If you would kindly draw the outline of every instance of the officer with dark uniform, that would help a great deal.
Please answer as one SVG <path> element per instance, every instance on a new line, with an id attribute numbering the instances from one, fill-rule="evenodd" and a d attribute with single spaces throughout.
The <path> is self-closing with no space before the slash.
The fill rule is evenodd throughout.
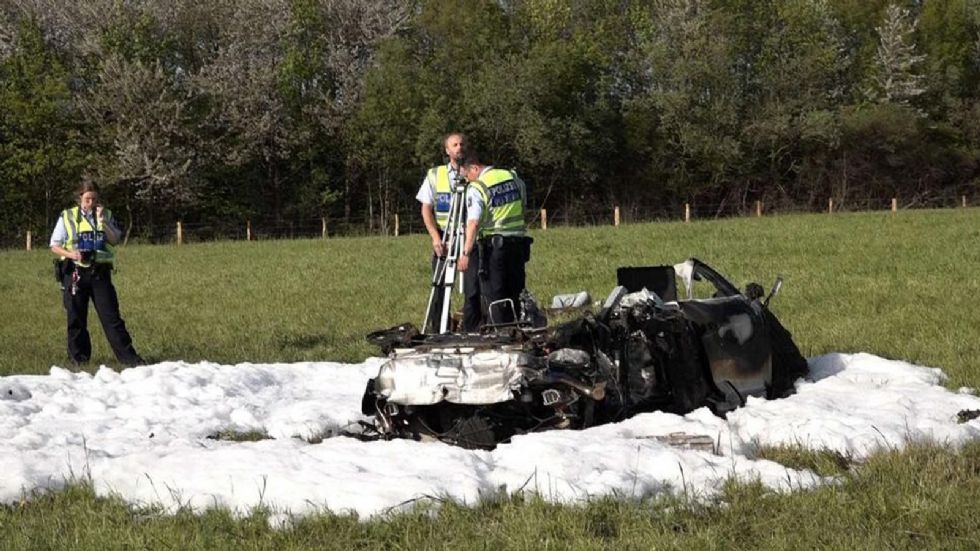
<path id="1" fill-rule="evenodd" d="M 61 212 L 50 241 L 51 252 L 62 258 L 58 265 L 63 289 L 63 301 L 67 314 L 67 346 L 70 359 L 77 365 L 86 363 L 91 357 L 91 341 L 87 326 L 89 299 L 93 301 L 105 334 L 117 359 L 128 366 L 142 365 L 144 361 L 137 353 L 119 311 L 118 297 L 111 279 L 114 257 L 114 244 L 118 242 L 121 233 L 110 211 L 102 207 L 98 200 L 98 187 L 92 181 L 84 181 L 78 189 L 79 205 Z"/>
<path id="2" fill-rule="evenodd" d="M 432 266 L 434 271 L 439 258 L 445 255 L 443 236 L 449 221 L 452 193 L 452 186 L 459 174 L 459 161 L 466 147 L 466 136 L 460 132 L 451 132 L 445 136 L 443 143 L 448 163 L 429 169 L 419 188 L 416 198 L 421 205 L 421 215 L 426 229 L 431 239 L 433 253 Z M 463 329 L 478 327 L 481 318 L 479 288 L 464 280 Z M 442 309 L 442 292 L 436 294 L 424 332 L 437 332 L 439 324 L 439 314 Z"/>
<path id="3" fill-rule="evenodd" d="M 475 152 L 468 151 L 462 165 L 463 174 L 470 183 L 467 190 L 466 238 L 459 266 L 460 271 L 466 271 L 472 263 L 477 263 L 482 295 L 489 321 L 500 324 L 513 322 L 521 294 L 526 285 L 525 263 L 529 261 L 532 238 L 528 237 L 524 218 L 526 206 L 526 188 L 524 182 L 512 171 L 482 164 Z M 510 299 L 513 304 L 490 308 L 492 303 L 504 299 Z"/>

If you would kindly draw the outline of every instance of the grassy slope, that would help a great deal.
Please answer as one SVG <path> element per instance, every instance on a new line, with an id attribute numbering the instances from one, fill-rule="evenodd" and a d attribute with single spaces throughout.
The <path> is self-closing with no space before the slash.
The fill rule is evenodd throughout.
<path id="1" fill-rule="evenodd" d="M 932 447 L 881 455 L 858 469 L 825 454 L 763 449 L 765 455 L 788 464 L 812 464 L 827 472 L 844 472 L 842 484 L 793 495 L 776 495 L 751 485 L 732 485 L 724 497 L 725 506 L 683 506 L 672 500 L 639 504 L 604 499 L 584 507 L 559 507 L 520 498 L 491 501 L 475 509 L 446 506 L 434 517 L 421 511 L 370 524 L 328 515 L 307 519 L 289 531 L 269 531 L 261 512 L 244 521 L 232 521 L 224 511 L 164 518 L 145 510 L 133 511 L 116 500 L 97 499 L 83 485 L 0 511 L 0 547 L 64 548 L 175 547 L 224 548 L 382 547 L 389 548 L 575 547 L 782 548 L 819 546 L 836 548 L 929 547 L 970 548 L 979 542 L 980 446 L 974 444 L 960 453 Z M 707 260 L 739 285 L 755 279 L 767 286 L 777 272 L 787 281 L 774 307 L 807 355 L 836 351 L 866 351 L 945 369 L 952 386 L 980 386 L 980 311 L 974 305 L 980 293 L 980 209 L 936 211 L 793 216 L 604 228 L 553 229 L 537 235 L 528 281 L 538 297 L 586 289 L 600 299 L 614 284 L 616 266 L 673 263 L 691 255 Z M 361 336 L 371 329 L 421 317 L 428 266 L 425 239 L 416 237 L 132 247 L 123 249 L 117 281 L 124 313 L 140 351 L 150 360 L 277 361 L 319 359 L 358 361 L 373 352 Z M 45 252 L 0 252 L 0 292 L 5 306 L 0 334 L 0 373 L 43 373 L 63 359 L 63 316 Z M 110 361 L 108 348 L 92 316 L 95 363 Z"/>
<path id="2" fill-rule="evenodd" d="M 865 351 L 943 368 L 957 385 L 980 385 L 980 340 L 976 339 L 980 310 L 971 306 L 980 292 L 980 209 L 749 218 L 709 222 L 648 224 L 618 227 L 553 229 L 537 233 L 528 279 L 532 291 L 544 302 L 556 293 L 587 289 L 599 300 L 614 286 L 616 266 L 674 263 L 695 255 L 709 262 L 740 285 L 755 279 L 767 287 L 778 272 L 786 277 L 784 289 L 773 305 L 807 356 L 833 351 Z M 319 360 L 359 361 L 375 352 L 362 338 L 367 331 L 405 321 L 418 323 L 425 304 L 428 276 L 427 241 L 418 236 L 391 238 L 208 243 L 189 246 L 131 246 L 122 250 L 115 279 L 124 315 L 140 352 L 150 361 L 175 359 L 225 362 Z M 64 315 L 57 286 L 51 278 L 49 252 L 0 252 L 0 291 L 4 304 L 4 322 L 0 328 L 0 373 L 45 373 L 52 364 L 64 365 Z M 94 344 L 93 365 L 114 360 L 93 313 L 90 322 Z"/>

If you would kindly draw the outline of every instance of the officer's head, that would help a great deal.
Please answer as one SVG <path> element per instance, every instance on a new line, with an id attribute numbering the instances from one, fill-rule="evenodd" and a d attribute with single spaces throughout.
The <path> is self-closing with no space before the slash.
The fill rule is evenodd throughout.
<path id="1" fill-rule="evenodd" d="M 478 179 L 481 172 L 485 165 L 480 161 L 480 157 L 477 151 L 471 148 L 466 150 L 459 163 L 461 168 L 461 174 L 465 177 L 467 181 L 473 181 Z"/>
<path id="2" fill-rule="evenodd" d="M 446 154 L 450 160 L 458 164 L 459 160 L 466 148 L 466 138 L 464 134 L 460 132 L 451 132 L 445 136 L 443 141 Z"/>
<path id="3" fill-rule="evenodd" d="M 81 182 L 77 190 L 78 201 L 81 208 L 86 211 L 92 211 L 99 203 L 99 189 L 96 183 L 88 177 L 84 177 Z"/>

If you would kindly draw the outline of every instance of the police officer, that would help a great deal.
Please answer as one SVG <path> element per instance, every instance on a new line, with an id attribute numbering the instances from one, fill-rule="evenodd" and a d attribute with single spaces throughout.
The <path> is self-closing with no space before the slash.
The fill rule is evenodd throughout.
<path id="1" fill-rule="evenodd" d="M 433 167 L 426 173 L 416 197 L 421 205 L 421 215 L 426 229 L 431 239 L 433 253 L 432 266 L 434 271 L 439 259 L 446 254 L 443 243 L 443 236 L 449 220 L 452 194 L 452 185 L 459 175 L 459 160 L 466 147 L 466 136 L 460 132 L 451 132 L 444 137 L 443 144 L 448 163 Z M 480 321 L 480 301 L 479 290 L 474 280 L 472 285 L 468 282 L 464 282 L 463 329 L 475 330 Z M 439 323 L 439 314 L 442 309 L 443 293 L 436 293 L 424 331 L 428 332 L 437 331 Z"/>
<path id="2" fill-rule="evenodd" d="M 526 282 L 525 264 L 530 258 L 531 238 L 527 236 L 524 215 L 526 207 L 526 190 L 524 182 L 512 171 L 484 165 L 475 152 L 468 151 L 462 165 L 463 174 L 470 183 L 467 190 L 466 237 L 459 267 L 461 271 L 467 270 L 473 263 L 477 263 L 482 296 L 488 308 L 493 302 L 504 299 L 513 300 L 513 307 L 505 306 L 495 307 L 488 313 L 495 323 L 507 323 L 515 321 L 513 316 L 519 306 L 519 299 Z"/>
<path id="3" fill-rule="evenodd" d="M 77 365 L 86 363 L 91 357 L 91 341 L 87 326 L 89 298 L 93 301 L 104 331 L 116 357 L 121 363 L 132 366 L 145 363 L 133 347 L 131 338 L 120 315 L 117 294 L 111 280 L 114 257 L 113 245 L 118 242 L 121 233 L 111 212 L 100 204 L 98 198 L 99 190 L 94 182 L 84 180 L 78 190 L 79 205 L 62 211 L 50 240 L 50 250 L 61 259 L 61 278 L 63 290 L 63 301 L 67 314 L 67 346 L 70 359 Z"/>

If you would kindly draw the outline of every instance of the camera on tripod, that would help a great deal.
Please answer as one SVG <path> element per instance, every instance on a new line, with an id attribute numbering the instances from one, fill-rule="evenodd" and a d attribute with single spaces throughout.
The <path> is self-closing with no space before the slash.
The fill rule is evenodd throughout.
<path id="1" fill-rule="evenodd" d="M 465 192 L 468 183 L 462 173 L 458 173 L 452 182 L 452 187 L 454 192 Z"/>

